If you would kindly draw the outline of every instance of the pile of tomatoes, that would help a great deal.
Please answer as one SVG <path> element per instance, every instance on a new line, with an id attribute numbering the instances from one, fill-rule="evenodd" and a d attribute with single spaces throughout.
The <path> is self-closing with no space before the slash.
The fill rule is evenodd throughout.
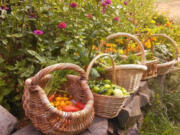
<path id="1" fill-rule="evenodd" d="M 58 110 L 66 112 L 76 112 L 81 110 L 86 106 L 83 103 L 79 102 L 77 102 L 74 100 L 72 95 L 62 94 L 53 94 L 48 97 L 48 98 L 52 106 L 57 108 Z"/>

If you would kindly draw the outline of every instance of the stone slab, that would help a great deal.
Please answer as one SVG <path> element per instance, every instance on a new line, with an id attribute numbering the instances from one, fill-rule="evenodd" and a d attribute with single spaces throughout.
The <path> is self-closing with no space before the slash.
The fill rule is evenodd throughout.
<path id="1" fill-rule="evenodd" d="M 29 125 L 19 130 L 12 134 L 13 135 L 44 135 L 42 133 L 34 128 L 32 124 L 29 124 Z"/>
<path id="2" fill-rule="evenodd" d="M 4 108 L 0 105 L 0 135 L 10 135 L 11 133 L 15 128 L 17 124 L 17 120 L 16 117 L 15 117 Z"/>
<path id="3" fill-rule="evenodd" d="M 107 135 L 108 125 L 108 120 L 104 118 L 98 117 L 95 116 L 95 120 L 94 118 L 93 122 L 87 130 L 80 134 L 81 135 Z M 39 131 L 38 130 L 34 128 L 32 124 L 29 124 L 29 125 L 19 130 L 12 134 L 13 135 L 45 135 Z"/>

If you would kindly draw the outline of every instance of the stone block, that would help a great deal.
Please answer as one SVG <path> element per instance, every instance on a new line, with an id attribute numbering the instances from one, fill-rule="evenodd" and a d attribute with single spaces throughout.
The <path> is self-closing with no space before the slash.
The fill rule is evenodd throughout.
<path id="1" fill-rule="evenodd" d="M 11 133 L 15 128 L 17 124 L 17 120 L 16 117 L 15 117 L 4 108 L 0 105 L 0 135 L 10 135 Z"/>

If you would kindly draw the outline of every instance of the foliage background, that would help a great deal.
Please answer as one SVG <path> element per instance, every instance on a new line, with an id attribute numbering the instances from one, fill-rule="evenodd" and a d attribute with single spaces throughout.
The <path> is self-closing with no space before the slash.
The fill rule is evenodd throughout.
<path id="1" fill-rule="evenodd" d="M 121 31 L 122 32 L 128 32 L 133 34 L 142 33 L 148 34 L 159 33 L 165 33 L 171 36 L 180 44 L 180 29 L 178 26 L 174 25 L 172 21 L 165 17 L 157 14 L 153 9 L 155 0 L 126 0 L 128 5 L 124 5 L 124 1 L 116 0 L 112 0 L 112 4 L 108 5 L 104 13 L 102 12 L 104 8 L 99 0 L 90 0 L 86 1 L 82 0 L 74 0 L 77 4 L 77 8 L 73 8 L 68 5 L 73 1 L 71 0 L 62 1 L 58 0 L 11 0 L 7 1 L 1 1 L 0 6 L 7 6 L 9 10 L 4 10 L 0 9 L 0 86 L 0 104 L 4 106 L 19 118 L 23 117 L 23 113 L 21 103 L 21 98 L 23 91 L 24 82 L 28 77 L 32 76 L 45 66 L 61 62 L 69 62 L 77 64 L 85 68 L 96 53 L 92 46 L 98 46 L 100 41 L 110 34 Z M 58 24 L 65 21 L 67 27 L 63 29 L 58 28 Z M 45 33 L 41 35 L 36 35 L 33 33 L 36 29 L 41 30 Z M 115 17 L 119 17 L 119 21 L 114 20 Z"/>

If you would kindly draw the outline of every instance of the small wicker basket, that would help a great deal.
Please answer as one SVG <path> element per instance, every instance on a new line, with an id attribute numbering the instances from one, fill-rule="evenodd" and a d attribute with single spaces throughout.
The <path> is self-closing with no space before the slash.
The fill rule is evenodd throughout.
<path id="1" fill-rule="evenodd" d="M 142 80 L 147 80 L 152 78 L 157 77 L 157 69 L 158 59 L 154 59 L 156 60 L 146 61 L 147 71 L 145 71 L 143 75 Z"/>
<path id="2" fill-rule="evenodd" d="M 145 58 L 144 48 L 142 44 L 135 36 L 128 33 L 124 33 L 121 32 L 117 33 L 110 35 L 106 38 L 107 41 L 118 37 L 126 37 L 133 40 L 133 41 L 137 42 L 140 48 L 141 52 L 141 64 L 127 64 L 115 66 L 116 74 L 116 76 L 117 84 L 123 87 L 129 91 L 127 92 L 133 92 L 137 90 L 138 90 L 140 83 L 141 80 L 144 72 L 145 70 L 146 72 L 147 68 L 145 65 L 146 57 Z M 113 69 L 110 67 L 109 67 L 105 69 L 106 71 L 106 78 L 111 79 L 112 79 L 112 73 Z M 104 43 L 105 42 L 101 42 L 100 47 L 99 45 L 99 49 L 100 51 L 104 44 Z"/>
<path id="3" fill-rule="evenodd" d="M 151 79 L 152 78 L 157 77 L 157 65 L 159 61 L 160 60 L 156 58 L 153 60 L 148 61 L 150 60 L 146 60 L 145 64 L 146 64 L 147 67 L 147 71 L 144 72 L 142 79 L 143 80 Z M 148 38 L 143 42 L 143 46 L 145 43 L 149 38 Z M 139 36 L 137 37 L 141 36 L 141 34 L 137 34 L 134 36 Z M 153 55 L 153 48 L 151 48 L 151 52 Z M 137 55 L 139 55 L 138 53 Z"/>
<path id="4" fill-rule="evenodd" d="M 26 80 L 25 85 L 25 89 L 22 101 L 23 101 L 23 107 L 25 111 L 26 116 L 30 119 L 35 127 L 40 130 L 44 133 L 50 135 L 71 135 L 78 134 L 84 130 L 90 125 L 93 120 L 94 116 L 94 107 L 93 109 L 94 102 L 94 98 L 88 85 L 85 74 L 84 70 L 79 67 L 79 66 L 73 64 L 65 63 L 67 64 L 63 63 L 61 64 L 57 64 L 50 66 L 47 67 L 41 70 L 33 77 Z M 58 70 L 63 70 L 65 69 L 70 70 L 74 70 L 80 74 L 80 76 L 81 77 L 77 76 L 70 75 L 67 77 L 68 81 L 65 89 L 72 95 L 76 101 L 79 101 L 85 104 L 85 106 L 83 110 L 76 112 L 65 112 L 57 110 L 56 108 L 51 105 L 46 94 L 45 93 L 42 87 L 42 79 L 44 82 L 44 77 L 45 77 L 51 72 Z"/>
<path id="5" fill-rule="evenodd" d="M 175 59 L 172 60 L 168 62 L 160 64 L 157 64 L 157 75 L 164 75 L 168 73 L 169 73 L 170 69 L 172 69 L 174 66 L 178 61 L 178 50 L 176 42 L 170 37 L 165 34 L 154 34 L 150 37 L 151 43 L 151 47 L 152 49 L 150 50 L 153 50 L 153 46 L 152 37 L 161 37 L 165 38 L 171 42 L 175 49 L 176 53 Z"/>
<path id="6" fill-rule="evenodd" d="M 129 96 L 125 97 L 120 97 L 110 96 L 102 95 L 94 93 L 93 92 L 94 98 L 94 102 L 95 114 L 98 116 L 110 119 L 115 117 L 118 116 L 119 113 L 121 109 L 123 104 Z M 100 58 L 101 57 L 107 56 L 110 57 L 111 61 L 112 61 L 113 77 L 111 81 L 116 84 L 115 72 L 115 67 L 113 59 L 109 54 L 99 54 L 101 55 L 97 55 L 90 63 L 87 69 L 86 75 L 87 77 L 87 79 L 89 79 L 89 75 L 92 67 L 96 60 Z"/>

